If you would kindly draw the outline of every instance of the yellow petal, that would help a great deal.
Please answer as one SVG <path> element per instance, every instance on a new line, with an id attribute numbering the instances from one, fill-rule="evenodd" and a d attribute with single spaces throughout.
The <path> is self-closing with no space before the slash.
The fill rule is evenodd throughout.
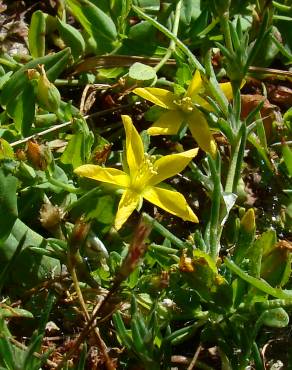
<path id="1" fill-rule="evenodd" d="M 139 96 L 163 108 L 174 110 L 178 108 L 177 107 L 173 102 L 176 98 L 174 94 L 171 92 L 167 90 L 159 88 L 154 88 L 151 87 L 147 88 L 137 88 L 133 90 L 134 93 Z"/>
<path id="2" fill-rule="evenodd" d="M 134 125 L 133 125 L 131 117 L 127 115 L 121 115 L 124 126 L 126 134 L 126 153 L 127 161 L 130 171 L 130 175 L 134 175 L 137 170 L 141 167 L 144 159 L 144 148 L 142 140 Z"/>
<path id="3" fill-rule="evenodd" d="M 114 227 L 118 230 L 119 230 L 129 217 L 138 205 L 139 205 L 141 196 L 138 194 L 130 190 L 126 190 L 123 194 L 119 203 L 119 205 L 117 213 L 115 219 Z"/>
<path id="4" fill-rule="evenodd" d="M 156 187 L 150 187 L 143 192 L 143 197 L 150 202 L 165 210 L 170 213 L 175 215 L 181 218 L 186 221 L 199 222 L 197 217 L 187 203 L 185 198 L 181 193 L 169 190 Z"/>
<path id="5" fill-rule="evenodd" d="M 210 153 L 214 157 L 216 153 L 217 149 L 215 141 L 211 134 L 208 124 L 204 116 L 198 109 L 193 109 L 195 110 L 191 114 L 187 116 L 187 121 L 192 135 L 197 142 L 200 148 L 206 152 Z"/>
<path id="6" fill-rule="evenodd" d="M 162 114 L 158 120 L 154 122 L 152 126 L 147 130 L 148 134 L 153 136 L 158 135 L 173 135 L 177 133 L 183 121 L 184 117 L 184 115 L 178 110 L 172 110 Z"/>
<path id="7" fill-rule="evenodd" d="M 201 88 L 202 88 L 202 81 L 200 73 L 197 69 L 188 87 L 186 94 L 186 97 L 191 97 L 193 100 L 193 97 L 199 93 Z"/>
<path id="8" fill-rule="evenodd" d="M 130 179 L 128 175 L 124 172 L 114 168 L 107 168 L 96 165 L 86 164 L 88 165 L 83 165 L 75 169 L 74 172 L 78 175 L 93 179 L 99 181 L 114 184 L 123 187 L 128 187 L 130 183 Z"/>
<path id="9" fill-rule="evenodd" d="M 230 82 L 225 82 L 227 83 L 221 83 L 219 84 L 221 89 L 228 100 L 231 100 L 233 97 L 233 93 L 232 86 Z"/>
<path id="10" fill-rule="evenodd" d="M 155 170 L 157 171 L 157 175 L 154 175 L 152 179 L 147 183 L 150 185 L 155 185 L 181 172 L 188 164 L 191 160 L 193 158 L 197 155 L 198 149 L 197 147 L 196 149 L 192 149 L 187 151 L 175 154 L 165 156 L 157 160 L 154 164 Z"/>

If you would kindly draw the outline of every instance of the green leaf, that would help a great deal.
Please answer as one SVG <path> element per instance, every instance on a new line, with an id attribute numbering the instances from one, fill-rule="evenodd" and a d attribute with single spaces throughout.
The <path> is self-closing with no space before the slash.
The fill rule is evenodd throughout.
<path id="1" fill-rule="evenodd" d="M 44 56 L 45 54 L 45 44 L 46 24 L 46 20 L 47 14 L 46 14 L 39 10 L 38 10 L 33 13 L 31 20 L 28 36 L 29 49 L 31 54 L 34 58 L 38 58 Z"/>
<path id="2" fill-rule="evenodd" d="M 65 164 L 71 164 L 74 169 L 79 166 L 86 163 L 89 159 L 91 154 L 91 149 L 93 142 L 93 134 L 89 130 L 85 120 L 81 119 L 75 121 L 75 128 L 77 131 L 72 137 L 69 142 L 64 152 L 61 157 L 61 162 Z"/>
<path id="3" fill-rule="evenodd" d="M 125 345 L 127 348 L 132 349 L 133 345 L 132 339 L 131 338 L 126 329 L 120 313 L 119 312 L 115 312 L 113 316 L 113 322 L 116 329 L 117 329 L 118 335 L 123 345 Z"/>
<path id="4" fill-rule="evenodd" d="M 150 66 L 143 64 L 139 62 L 136 62 L 130 67 L 129 72 L 129 77 L 135 80 L 142 81 L 148 81 L 153 80 L 157 78 L 155 70 Z"/>
<path id="5" fill-rule="evenodd" d="M 12 158 L 14 157 L 14 153 L 12 148 L 8 142 L 2 138 L 0 138 L 0 160 L 7 158 L 13 159 Z"/>
<path id="6" fill-rule="evenodd" d="M 12 76 L 9 81 L 5 85 L 1 93 L 0 99 L 2 105 L 6 106 L 10 100 L 14 101 L 18 95 L 24 88 L 29 80 L 28 81 L 27 70 L 35 67 L 39 64 L 44 64 L 47 76 L 50 81 L 54 81 L 59 75 L 66 67 L 69 59 L 71 49 L 67 48 L 55 54 L 50 54 L 33 60 L 27 63 L 23 66 L 16 72 Z"/>
<path id="7" fill-rule="evenodd" d="M 70 9 L 73 14 L 76 18 L 81 24 L 88 33 L 95 38 L 95 41 L 99 44 L 101 44 L 101 41 L 112 42 L 117 39 L 117 32 L 116 27 L 114 23 L 110 17 L 98 7 L 94 5 L 94 4 L 87 0 L 83 0 L 79 1 L 75 0 L 65 0 Z M 104 47 L 106 45 L 100 45 Z"/>
<path id="8" fill-rule="evenodd" d="M 79 360 L 76 370 L 83 370 L 85 369 L 86 361 L 87 349 L 87 345 L 85 341 L 82 346 L 82 348 L 81 352 L 79 356 Z"/>
<path id="9" fill-rule="evenodd" d="M 36 370 L 40 368 L 40 360 L 35 358 L 34 353 L 39 351 L 40 349 L 42 339 L 42 335 L 37 335 L 34 333 L 31 339 L 31 341 L 25 353 L 25 355 L 23 361 L 23 369 L 29 369 Z"/>
<path id="10" fill-rule="evenodd" d="M 0 337 L 0 357 L 1 359 L 4 363 L 8 370 L 13 370 L 15 369 L 14 356 L 13 352 L 13 348 L 7 337 Z"/>
<path id="11" fill-rule="evenodd" d="M 82 56 L 85 50 L 85 42 L 82 35 L 81 34 L 76 28 L 58 19 L 57 21 L 58 29 L 59 32 L 61 37 L 64 41 L 66 45 L 66 46 L 70 47 L 72 55 L 75 61 L 76 60 Z"/>
<path id="12" fill-rule="evenodd" d="M 2 89 L 2 88 L 5 84 L 8 80 L 9 81 L 10 78 L 13 73 L 13 71 L 10 71 L 8 72 L 2 76 L 0 78 L 0 89 Z"/>
<path id="13" fill-rule="evenodd" d="M 17 178 L 11 175 L 5 175 L 4 171 L 0 168 L 0 211 L 1 217 L 0 240 L 0 246 L 8 237 L 18 216 L 17 203 L 17 185 L 18 183 Z"/>
<path id="14" fill-rule="evenodd" d="M 123 34 L 125 34 L 127 26 L 128 26 L 128 17 L 131 10 L 132 2 L 132 0 L 122 0 L 124 1 L 119 1 L 115 2 L 115 9 L 114 9 L 118 15 L 117 19 L 118 33 Z"/>
<path id="15" fill-rule="evenodd" d="M 8 238 L 5 240 L 0 249 L 0 270 L 3 269 L 14 255 L 19 244 L 24 235 L 26 236 L 21 252 L 16 258 L 9 274 L 9 289 L 13 289 L 13 294 L 16 294 L 16 287 L 21 290 L 21 289 L 34 286 L 43 280 L 48 278 L 52 273 L 57 274 L 60 272 L 60 266 L 58 260 L 44 256 L 34 255 L 28 247 L 35 246 L 33 247 L 46 248 L 46 243 L 42 236 L 31 229 L 19 219 L 16 219 L 10 234 Z"/>
<path id="16" fill-rule="evenodd" d="M 141 8 L 145 11 L 159 11 L 160 7 L 160 1 L 158 0 L 133 0 L 133 4 L 140 7 Z"/>
<path id="17" fill-rule="evenodd" d="M 270 327 L 277 328 L 282 328 L 286 327 L 289 323 L 289 316 L 285 310 L 281 307 L 280 307 L 272 309 L 268 310 L 267 310 L 263 312 L 259 320 L 261 320 L 262 324 Z"/>
<path id="18" fill-rule="evenodd" d="M 34 317 L 32 313 L 24 309 L 15 308 L 11 307 L 7 307 L 6 309 L 5 305 L 3 308 L 0 308 L 0 316 L 1 320 L 3 318 L 19 317 L 32 318 Z"/>
<path id="19" fill-rule="evenodd" d="M 258 152 L 258 153 L 262 158 L 263 159 L 265 164 L 270 171 L 273 172 L 273 168 L 267 155 L 267 153 L 264 147 L 262 147 L 257 136 L 253 133 L 251 133 L 248 137 L 248 141 L 255 147 Z"/>
<path id="20" fill-rule="evenodd" d="M 138 353 L 143 353 L 143 355 L 146 351 L 143 338 L 141 334 L 139 326 L 137 322 L 137 317 L 133 316 L 131 320 L 131 327 L 133 342 L 135 348 Z"/>
<path id="21" fill-rule="evenodd" d="M 227 267 L 229 269 L 234 273 L 240 277 L 242 279 L 261 291 L 266 293 L 274 297 L 281 299 L 291 299 L 292 297 L 292 291 L 290 290 L 285 290 L 274 288 L 264 280 L 262 279 L 258 279 L 249 275 L 244 271 L 237 266 L 234 262 L 226 258 L 224 261 L 224 263 Z"/>
<path id="22" fill-rule="evenodd" d="M 25 242 L 26 238 L 26 233 L 25 233 L 19 242 L 12 256 L 8 262 L 7 260 L 2 270 L 0 276 L 0 292 L 2 292 L 2 290 L 9 274 L 11 271 L 14 265 L 15 261 L 19 255 L 20 254 Z"/>
<path id="23" fill-rule="evenodd" d="M 88 211 L 88 216 L 90 219 L 95 218 L 101 223 L 106 224 L 111 224 L 113 223 L 116 211 L 116 205 L 115 198 L 111 195 L 105 195 L 103 196 L 97 198 L 99 199 L 91 199 L 90 202 L 86 208 L 89 212 Z M 94 205 L 94 209 L 90 212 L 92 205 Z M 80 215 L 84 212 L 84 208 L 80 213 Z M 97 201 L 97 203 L 95 206 L 95 201 Z"/>
<path id="24" fill-rule="evenodd" d="M 282 148 L 283 158 L 288 171 L 289 176 L 292 177 L 292 152 L 288 145 L 285 142 L 282 146 Z"/>
<path id="25" fill-rule="evenodd" d="M 35 118 L 35 94 L 33 85 L 31 83 L 27 83 L 22 92 L 18 95 L 17 100 L 10 100 L 7 106 L 7 111 L 12 118 L 14 119 L 15 125 L 17 129 L 24 137 L 30 135 L 30 130 Z"/>

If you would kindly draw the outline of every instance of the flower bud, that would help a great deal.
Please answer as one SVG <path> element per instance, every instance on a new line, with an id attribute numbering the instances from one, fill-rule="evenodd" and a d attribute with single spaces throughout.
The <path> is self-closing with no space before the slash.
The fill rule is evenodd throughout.
<path id="1" fill-rule="evenodd" d="M 47 230 L 48 230 L 54 235 L 59 228 L 62 222 L 64 216 L 64 212 L 60 207 L 56 206 L 49 202 L 43 204 L 40 210 L 40 215 L 39 219 L 43 227 Z"/>
<path id="2" fill-rule="evenodd" d="M 275 286 L 282 286 L 287 283 L 290 275 L 290 269 L 292 257 L 292 243 L 284 240 L 282 240 L 277 243 L 266 253 L 262 257 L 260 274 L 262 278 L 266 280 L 270 285 Z"/>
<path id="3" fill-rule="evenodd" d="M 240 264 L 245 257 L 248 250 L 254 242 L 256 225 L 255 222 L 255 216 L 254 209 L 252 208 L 245 212 L 242 218 L 241 218 L 237 241 L 234 253 L 234 259 L 235 263 Z"/>
<path id="4" fill-rule="evenodd" d="M 40 76 L 38 80 L 37 91 L 37 96 L 38 102 L 40 107 L 50 112 L 52 112 L 57 113 L 61 102 L 61 97 L 59 92 L 55 85 L 49 81 L 47 77 L 44 69 L 44 65 L 40 65 L 39 69 L 40 71 Z"/>
<path id="5" fill-rule="evenodd" d="M 85 220 L 84 218 L 80 218 L 75 224 L 71 235 L 68 244 L 71 255 L 77 253 L 80 248 L 84 245 L 87 239 L 90 229 L 90 223 Z"/>
<path id="6" fill-rule="evenodd" d="M 137 227 L 132 241 L 129 247 L 128 253 L 123 262 L 117 275 L 115 281 L 115 285 L 126 279 L 134 270 L 143 257 L 146 252 L 147 248 L 146 240 L 149 235 L 151 230 L 151 226 L 142 220 Z"/>
<path id="7" fill-rule="evenodd" d="M 240 223 L 240 227 L 244 229 L 247 233 L 253 233 L 255 229 L 255 215 L 253 207 L 247 210 L 247 211 L 243 216 Z"/>
<path id="8" fill-rule="evenodd" d="M 27 157 L 33 165 L 35 169 L 44 170 L 48 167 L 52 160 L 52 155 L 50 150 L 48 146 L 42 144 L 38 144 L 38 143 L 32 140 L 28 140 L 26 152 Z"/>

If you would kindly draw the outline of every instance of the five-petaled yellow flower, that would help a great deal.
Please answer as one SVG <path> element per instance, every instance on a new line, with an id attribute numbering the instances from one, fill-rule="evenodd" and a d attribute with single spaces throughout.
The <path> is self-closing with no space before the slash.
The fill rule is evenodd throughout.
<path id="1" fill-rule="evenodd" d="M 184 96 L 182 97 L 178 97 L 173 93 L 164 89 L 151 87 L 145 88 L 137 88 L 133 90 L 134 93 L 143 98 L 163 108 L 167 109 L 152 126 L 148 130 L 149 135 L 172 135 L 177 133 L 182 123 L 186 122 L 194 138 L 202 149 L 214 156 L 216 152 L 216 144 L 213 138 L 206 120 L 203 114 L 194 104 L 197 104 L 208 110 L 212 111 L 212 108 L 208 102 L 203 98 L 201 96 L 204 92 L 203 82 L 199 71 L 197 70 L 194 75 L 192 80 Z M 221 83 L 220 86 L 228 100 L 232 98 L 232 88 L 230 83 Z"/>
<path id="2" fill-rule="evenodd" d="M 185 198 L 181 193 L 156 186 L 164 180 L 177 174 L 183 170 L 191 160 L 196 156 L 198 149 L 193 149 L 179 153 L 165 156 L 155 160 L 151 156 L 144 152 L 144 148 L 142 140 L 139 134 L 134 126 L 130 117 L 123 114 L 122 119 L 126 134 L 126 157 L 129 171 L 125 172 L 115 168 L 108 168 L 89 164 L 80 166 L 74 170 L 76 174 L 100 181 L 116 185 L 124 190 L 123 194 L 119 203 L 118 209 L 115 220 L 115 228 L 119 230 L 135 209 L 140 205 L 143 198 L 163 209 L 187 221 L 198 222 L 197 217 L 187 203 Z"/>

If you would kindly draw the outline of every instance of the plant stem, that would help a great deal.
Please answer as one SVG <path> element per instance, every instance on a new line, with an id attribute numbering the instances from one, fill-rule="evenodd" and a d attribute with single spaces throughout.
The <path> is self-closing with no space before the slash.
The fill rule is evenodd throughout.
<path id="1" fill-rule="evenodd" d="M 139 7 L 132 5 L 132 9 L 142 18 L 147 20 L 150 23 L 156 28 L 169 38 L 174 41 L 177 47 L 187 56 L 192 67 L 199 70 L 203 73 L 205 72 L 205 69 L 193 54 L 184 43 L 177 38 L 173 33 L 154 19 L 149 16 L 142 11 Z"/>
<path id="2" fill-rule="evenodd" d="M 12 70 L 14 70 L 18 68 L 18 64 L 13 63 L 8 60 L 4 58 L 0 58 L 0 62 L 1 66 L 2 64 L 8 67 Z"/>
<path id="3" fill-rule="evenodd" d="M 88 191 L 82 196 L 73 203 L 69 204 L 66 208 L 65 211 L 68 212 L 72 210 L 74 208 L 80 206 L 80 204 L 88 199 L 90 199 L 93 195 L 96 196 L 100 196 L 104 194 L 104 191 L 101 189 L 97 187 L 94 188 Z"/>
<path id="4" fill-rule="evenodd" d="M 211 191 L 212 189 L 212 184 L 209 177 L 203 174 L 201 170 L 198 167 L 193 161 L 191 161 L 188 166 L 191 169 L 190 176 L 193 180 L 195 180 L 199 182 L 204 186 L 207 191 Z"/>
<path id="5" fill-rule="evenodd" d="M 246 141 L 246 128 L 244 123 L 243 122 L 241 128 L 239 131 L 235 145 L 232 147 L 231 152 L 231 163 L 228 171 L 226 183 L 225 188 L 225 192 L 229 193 L 234 192 L 236 193 L 237 185 L 240 175 L 241 171 L 241 167 L 243 158 L 245 145 Z"/>
<path id="6" fill-rule="evenodd" d="M 56 79 L 54 82 L 55 85 L 58 86 L 72 86 L 85 85 L 85 83 L 81 83 L 79 80 L 75 79 Z"/>
<path id="7" fill-rule="evenodd" d="M 161 67 L 165 64 L 175 50 L 175 43 L 173 39 L 171 39 L 170 43 L 165 55 L 164 56 L 161 60 L 154 68 L 157 73 Z M 180 18 L 181 9 L 182 1 L 180 0 L 177 3 L 175 11 L 175 17 L 172 31 L 173 35 L 177 37 L 178 30 Z"/>
<path id="8" fill-rule="evenodd" d="M 56 179 L 55 179 L 48 175 L 47 178 L 48 182 L 53 185 L 58 187 L 70 193 L 72 193 L 76 194 L 80 193 L 81 189 L 80 188 L 76 188 L 73 186 L 69 186 L 71 185 L 62 182 Z"/>
<path id="9" fill-rule="evenodd" d="M 78 278 L 77 277 L 76 270 L 74 266 L 70 266 L 69 268 L 70 272 L 73 282 L 76 293 L 87 322 L 91 321 L 90 320 L 90 316 L 87 309 L 79 284 Z M 112 361 L 109 356 L 107 350 L 107 348 L 101 336 L 97 327 L 94 327 L 93 331 L 95 335 L 95 337 L 99 350 L 100 350 L 105 361 L 106 367 L 109 370 L 115 370 L 115 366 L 113 365 Z"/>
<path id="10" fill-rule="evenodd" d="M 178 238 L 167 229 L 163 226 L 156 220 L 149 215 L 145 213 L 144 216 L 146 220 L 147 221 L 152 224 L 153 229 L 154 229 L 160 234 L 164 237 L 168 239 L 179 248 L 184 248 L 186 247 L 186 243 L 182 241 L 182 240 Z"/>
<path id="11" fill-rule="evenodd" d="M 221 168 L 220 170 L 221 163 L 218 159 L 218 164 L 219 168 L 216 168 L 215 161 L 208 155 L 208 161 L 214 186 L 213 188 L 212 201 L 210 220 L 210 250 L 211 256 L 215 261 L 219 253 L 218 246 L 218 238 L 217 238 L 219 230 L 219 216 L 220 212 L 221 192 L 221 183 L 220 178 Z"/>

